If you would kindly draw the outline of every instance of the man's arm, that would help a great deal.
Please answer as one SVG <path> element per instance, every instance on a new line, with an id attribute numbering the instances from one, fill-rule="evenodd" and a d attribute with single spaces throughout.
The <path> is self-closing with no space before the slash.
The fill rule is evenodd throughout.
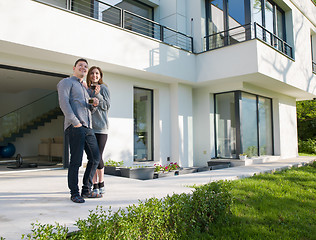
<path id="1" fill-rule="evenodd" d="M 81 125 L 80 121 L 79 120 L 74 113 L 72 108 L 70 104 L 70 94 L 72 85 L 67 82 L 66 80 L 63 80 L 59 82 L 57 86 L 59 103 L 61 109 L 66 119 L 69 120 L 74 127 L 80 127 Z"/>

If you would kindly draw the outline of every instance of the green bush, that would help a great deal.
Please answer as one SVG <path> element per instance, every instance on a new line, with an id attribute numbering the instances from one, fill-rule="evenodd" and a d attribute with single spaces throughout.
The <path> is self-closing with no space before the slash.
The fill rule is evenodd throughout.
<path id="1" fill-rule="evenodd" d="M 315 154 L 316 152 L 316 140 L 313 139 L 301 140 L 299 138 L 298 147 L 299 152 L 306 153 L 311 153 Z"/>
<path id="2" fill-rule="evenodd" d="M 214 182 L 198 187 L 190 194 L 174 194 L 161 199 L 151 198 L 144 201 L 140 201 L 138 205 L 134 205 L 128 206 L 125 210 L 120 209 L 114 213 L 111 208 L 106 211 L 101 207 L 97 207 L 95 211 L 90 211 L 88 219 L 79 219 L 76 223 L 79 231 L 67 236 L 68 239 L 140 239 L 171 239 L 184 239 L 189 235 L 202 232 L 207 232 L 211 224 L 223 221 L 227 221 L 230 211 L 230 207 L 232 203 L 232 198 L 230 192 L 230 187 L 231 183 L 226 181 L 220 181 Z M 60 230 L 57 232 L 61 232 L 60 238 L 53 237 L 53 231 L 42 230 L 41 225 L 33 225 L 33 234 L 28 235 L 29 239 L 45 239 L 39 238 L 41 231 L 46 239 L 65 239 L 65 232 Z M 57 225 L 56 229 L 61 227 Z M 54 228 L 50 225 L 50 229 Z"/>
<path id="3" fill-rule="evenodd" d="M 68 231 L 68 228 L 57 223 L 55 224 L 57 225 L 48 224 L 32 223 L 32 233 L 30 234 L 25 235 L 25 234 L 22 235 L 22 239 L 37 240 L 47 240 L 45 239 L 59 240 L 66 239 Z"/>

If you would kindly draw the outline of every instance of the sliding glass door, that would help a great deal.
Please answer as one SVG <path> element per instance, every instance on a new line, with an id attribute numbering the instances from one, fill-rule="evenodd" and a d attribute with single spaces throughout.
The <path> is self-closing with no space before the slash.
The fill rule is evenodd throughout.
<path id="1" fill-rule="evenodd" d="M 228 93 L 220 94 L 216 95 L 216 128 L 217 156 L 224 158 L 236 158 L 236 124 L 235 117 L 236 113 L 234 92 L 230 92 L 232 93 Z"/>
<path id="2" fill-rule="evenodd" d="M 267 155 L 273 155 L 273 141 L 272 108 L 272 100 L 268 98 L 240 91 L 234 91 L 236 92 L 220 93 L 215 95 L 215 107 L 216 157 L 221 158 L 237 158 L 239 154 L 246 153 L 249 157 Z"/>

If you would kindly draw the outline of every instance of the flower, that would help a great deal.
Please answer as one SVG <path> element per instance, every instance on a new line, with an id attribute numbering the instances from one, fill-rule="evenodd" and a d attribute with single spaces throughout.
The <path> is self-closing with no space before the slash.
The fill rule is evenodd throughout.
<path id="1" fill-rule="evenodd" d="M 172 163 L 162 166 L 163 165 L 154 164 L 155 168 L 155 172 L 160 172 L 158 171 L 167 172 L 174 170 L 176 170 L 181 167 L 176 163 L 170 162 Z"/>

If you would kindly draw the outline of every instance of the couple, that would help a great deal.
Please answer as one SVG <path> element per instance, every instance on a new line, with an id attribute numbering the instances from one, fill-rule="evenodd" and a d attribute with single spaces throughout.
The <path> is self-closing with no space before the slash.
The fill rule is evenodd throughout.
<path id="1" fill-rule="evenodd" d="M 104 191 L 104 163 L 102 159 L 103 152 L 108 136 L 108 110 L 110 106 L 110 95 L 107 87 L 102 80 L 103 74 L 100 68 L 93 66 L 88 70 L 88 62 L 84 59 L 78 59 L 73 68 L 73 76 L 61 80 L 57 86 L 60 107 L 65 117 L 64 128 L 65 134 L 69 140 L 70 152 L 70 162 L 68 172 L 68 186 L 70 190 L 71 200 L 76 203 L 85 203 L 84 198 L 101 198 Z M 79 194 L 78 180 L 79 169 L 82 163 L 83 151 L 86 152 L 88 160 L 87 166 L 84 174 L 81 195 Z M 84 82 L 84 76 L 87 76 L 87 82 Z M 95 89 L 91 89 L 91 85 L 95 85 Z M 93 183 L 94 190 L 91 189 Z"/>

